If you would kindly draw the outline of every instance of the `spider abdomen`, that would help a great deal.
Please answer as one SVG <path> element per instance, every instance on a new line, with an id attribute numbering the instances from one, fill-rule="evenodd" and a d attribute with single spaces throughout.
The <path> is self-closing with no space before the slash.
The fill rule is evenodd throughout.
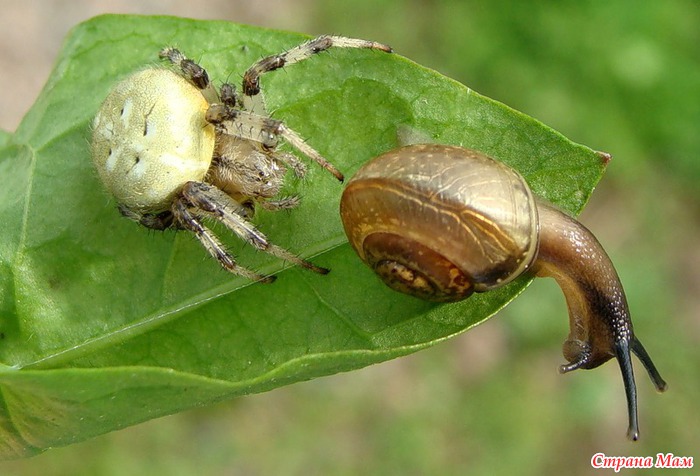
<path id="1" fill-rule="evenodd" d="M 101 180 L 119 203 L 135 211 L 151 213 L 169 209 L 174 197 L 187 181 L 200 181 L 204 178 L 211 163 L 215 142 L 215 131 L 213 126 L 206 121 L 205 117 L 209 104 L 198 89 L 185 79 L 172 71 L 160 68 L 152 68 L 135 73 L 118 84 L 106 98 L 93 123 L 92 157 Z"/>

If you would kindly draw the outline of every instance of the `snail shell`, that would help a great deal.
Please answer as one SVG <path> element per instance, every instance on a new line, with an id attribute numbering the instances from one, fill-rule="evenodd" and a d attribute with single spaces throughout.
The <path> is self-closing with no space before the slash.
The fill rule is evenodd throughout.
<path id="1" fill-rule="evenodd" d="M 341 201 L 341 215 L 349 241 L 362 259 L 392 288 L 432 301 L 454 301 L 463 299 L 475 292 L 484 292 L 509 282 L 524 272 L 535 257 L 538 242 L 537 209 L 531 191 L 521 176 L 512 169 L 476 151 L 451 146 L 413 145 L 378 157 L 361 168 L 347 186 Z"/>

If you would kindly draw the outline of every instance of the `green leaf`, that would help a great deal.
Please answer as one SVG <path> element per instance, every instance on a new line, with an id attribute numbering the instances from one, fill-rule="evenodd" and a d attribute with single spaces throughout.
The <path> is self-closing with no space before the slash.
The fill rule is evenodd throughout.
<path id="1" fill-rule="evenodd" d="M 272 241 L 333 270 L 327 277 L 293 268 L 218 231 L 242 264 L 265 273 L 280 273 L 273 285 L 254 284 L 223 272 L 187 233 L 152 233 L 121 217 L 92 170 L 88 147 L 91 120 L 110 87 L 131 72 L 157 63 L 158 50 L 173 44 L 205 66 L 216 83 L 239 80 L 243 71 L 262 56 L 278 52 L 302 42 L 306 36 L 221 22 L 206 22 L 164 17 L 103 16 L 77 26 L 69 36 L 46 87 L 14 135 L 0 135 L 0 224 L 0 396 L 0 453 L 6 458 L 25 456 L 198 405 L 360 367 L 414 352 L 472 327 L 497 311 L 526 287 L 524 278 L 502 289 L 451 305 L 435 305 L 389 291 L 363 266 L 346 243 L 337 212 L 342 185 L 313 164 L 305 180 L 290 179 L 286 192 L 301 194 L 303 205 L 290 212 L 259 212 L 254 220 Z M 528 179 L 534 191 L 573 213 L 580 211 L 604 169 L 598 154 L 572 142 L 534 120 L 400 56 L 373 51 L 337 49 L 262 78 L 268 107 L 348 176 L 368 159 L 397 146 L 397 129 L 409 126 L 435 141 L 476 148 L 515 167 Z"/>

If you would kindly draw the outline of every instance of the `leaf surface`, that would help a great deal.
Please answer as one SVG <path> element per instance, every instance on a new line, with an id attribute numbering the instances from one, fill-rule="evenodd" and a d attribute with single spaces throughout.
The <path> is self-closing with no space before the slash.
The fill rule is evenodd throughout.
<path id="1" fill-rule="evenodd" d="M 215 83 L 238 82 L 246 68 L 261 57 L 288 49 L 307 38 L 300 35 L 233 24 L 162 17 L 102 16 L 77 26 L 70 34 L 45 89 L 14 134 L 0 134 L 0 224 L 0 446 L 4 458 L 27 456 L 52 446 L 68 444 L 146 420 L 236 395 L 264 391 L 294 382 L 358 368 L 420 350 L 482 322 L 521 292 L 528 280 L 520 279 L 505 288 L 452 305 L 436 305 L 392 292 L 361 264 L 346 242 L 337 212 L 342 185 L 313 164 L 305 180 L 290 178 L 284 192 L 300 194 L 303 204 L 291 212 L 257 212 L 254 222 L 275 243 L 333 270 L 325 277 L 294 268 L 235 240 L 223 229 L 215 228 L 242 265 L 267 273 L 280 273 L 274 285 L 253 284 L 223 272 L 188 233 L 152 233 L 121 217 L 96 176 L 89 156 L 90 122 L 111 86 L 134 71 L 159 64 L 156 53 L 165 45 L 174 45 L 204 66 Z M 268 108 L 349 176 L 368 159 L 397 146 L 397 130 L 407 126 L 436 142 L 461 145 L 482 151 L 520 170 L 535 192 L 573 213 L 579 213 L 604 169 L 598 153 L 573 143 L 541 123 L 400 56 L 375 51 L 334 49 L 262 78 Z"/>

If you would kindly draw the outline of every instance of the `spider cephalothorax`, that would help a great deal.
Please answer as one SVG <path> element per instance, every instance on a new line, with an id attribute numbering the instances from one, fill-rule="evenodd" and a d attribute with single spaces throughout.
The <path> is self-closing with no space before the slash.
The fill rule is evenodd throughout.
<path id="1" fill-rule="evenodd" d="M 283 140 L 342 181 L 343 175 L 283 122 L 268 117 L 259 99 L 261 75 L 308 58 L 331 47 L 367 48 L 390 52 L 390 47 L 375 42 L 334 36 L 321 36 L 282 53 L 264 58 L 251 66 L 244 74 L 241 95 L 228 83 L 216 91 L 203 68 L 174 48 L 164 48 L 159 54 L 178 68 L 178 72 L 163 68 L 151 68 L 137 72 L 115 86 L 105 100 L 93 122 L 92 157 L 100 178 L 119 203 L 119 209 L 123 215 L 149 228 L 161 230 L 172 227 L 191 231 L 210 254 L 227 270 L 254 280 L 272 281 L 274 277 L 265 277 L 238 264 L 218 239 L 203 223 L 202 218 L 212 218 L 219 221 L 254 247 L 313 271 L 323 273 L 327 271 L 272 243 L 249 222 L 256 204 L 271 210 L 294 208 L 299 202 L 297 197 L 278 197 L 288 167 L 299 177 L 305 173 L 305 165 L 294 155 L 277 150 L 278 143 Z"/>

